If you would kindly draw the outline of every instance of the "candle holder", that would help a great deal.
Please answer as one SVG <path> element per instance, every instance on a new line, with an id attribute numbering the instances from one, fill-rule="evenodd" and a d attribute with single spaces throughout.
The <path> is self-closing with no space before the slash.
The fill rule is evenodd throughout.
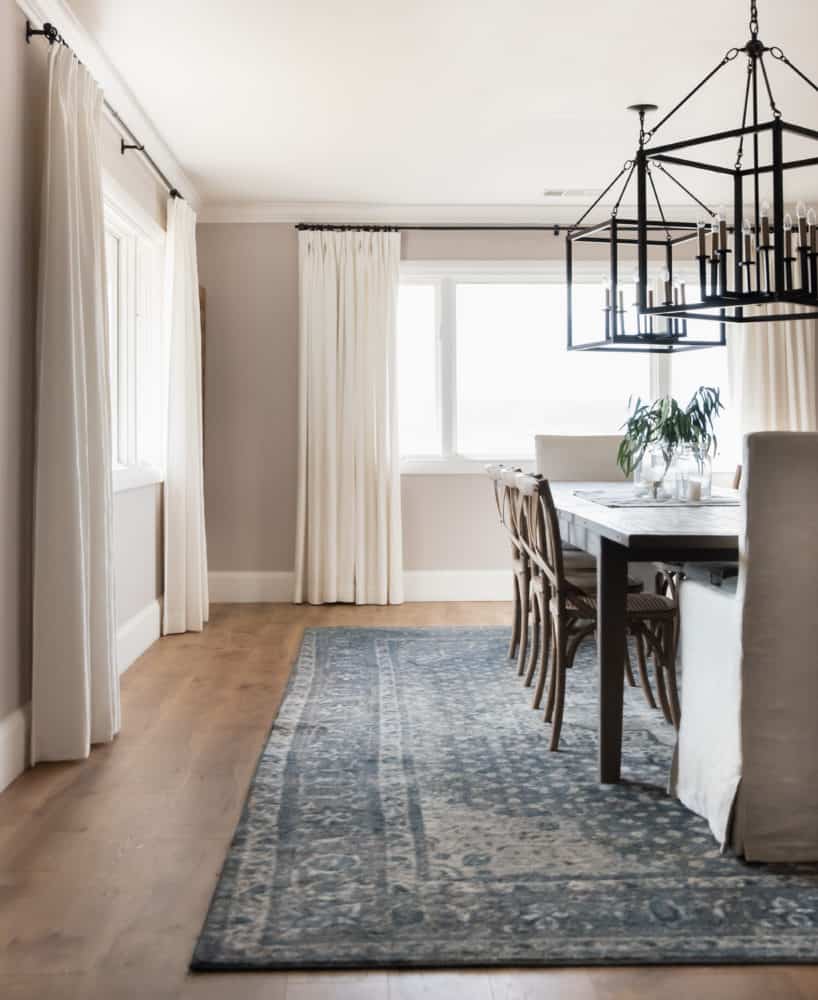
<path id="1" fill-rule="evenodd" d="M 808 257 L 808 249 L 806 244 L 801 244 L 798 249 L 798 253 L 800 268 L 800 291 L 809 295 L 810 285 L 810 271 Z"/>
<path id="2" fill-rule="evenodd" d="M 756 260 L 753 258 L 749 258 L 741 261 L 740 266 L 744 271 L 742 278 L 742 285 L 743 291 L 752 292 L 752 277 L 753 273 L 756 269 Z"/>
<path id="3" fill-rule="evenodd" d="M 765 243 L 758 246 L 759 263 L 761 262 L 761 270 L 764 276 L 764 289 L 760 288 L 761 282 L 759 282 L 758 292 L 762 292 L 766 295 L 773 294 L 771 283 L 770 255 L 773 249 L 772 245 Z"/>
<path id="4" fill-rule="evenodd" d="M 787 292 L 793 292 L 793 287 L 794 276 L 793 269 L 793 265 L 795 261 L 795 257 L 791 255 L 784 258 L 785 282 L 785 288 Z"/>

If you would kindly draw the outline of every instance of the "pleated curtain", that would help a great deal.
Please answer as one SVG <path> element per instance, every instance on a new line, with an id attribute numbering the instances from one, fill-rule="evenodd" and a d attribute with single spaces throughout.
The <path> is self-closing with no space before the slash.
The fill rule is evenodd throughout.
<path id="1" fill-rule="evenodd" d="M 396 307 L 399 282 L 400 234 L 393 232 L 335 232 L 307 231 L 299 233 L 299 447 L 295 603 L 400 604 L 403 599 L 401 510 L 396 385 Z"/>
<path id="2" fill-rule="evenodd" d="M 818 329 L 815 320 L 779 321 L 771 323 L 752 323 L 741 326 L 734 325 L 728 331 L 728 360 L 731 404 L 738 416 L 741 435 L 759 431 L 816 431 L 816 382 L 818 378 L 816 367 L 816 340 Z M 775 309 L 779 312 L 793 308 L 785 305 Z"/>
<path id="3" fill-rule="evenodd" d="M 38 292 L 33 600 L 32 763 L 88 757 L 91 744 L 110 741 L 120 728 L 119 682 L 115 654 L 112 548 L 112 455 L 102 180 L 100 153 L 102 91 L 68 49 L 56 44 L 50 52 Z"/>
<path id="4" fill-rule="evenodd" d="M 166 468 L 164 498 L 165 587 L 163 621 L 163 633 L 168 634 L 202 630 L 209 617 L 207 551 L 204 508 L 201 326 L 196 238 L 196 214 L 182 198 L 170 198 L 167 208 L 164 326 L 168 356 Z"/>

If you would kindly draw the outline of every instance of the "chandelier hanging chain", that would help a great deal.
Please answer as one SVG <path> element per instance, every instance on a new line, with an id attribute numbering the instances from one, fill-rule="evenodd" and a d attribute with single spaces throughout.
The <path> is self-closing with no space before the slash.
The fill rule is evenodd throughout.
<path id="1" fill-rule="evenodd" d="M 618 213 L 620 206 L 629 185 L 636 166 L 636 161 L 629 161 L 630 167 L 627 176 L 612 210 L 612 216 L 616 217 Z"/>
<path id="2" fill-rule="evenodd" d="M 633 172 L 634 165 L 634 161 L 627 160 L 620 171 L 574 225 L 571 229 L 578 229 L 584 221 L 624 175 L 629 171 Z"/>
<path id="3" fill-rule="evenodd" d="M 737 57 L 741 50 L 736 48 L 729 50 L 718 65 L 712 70 L 650 130 L 645 133 L 645 143 L 649 142 L 660 128 L 672 117 L 703 87 L 726 65 Z"/>
<path id="4" fill-rule="evenodd" d="M 818 91 L 818 85 L 806 75 L 787 58 L 781 49 L 777 46 L 773 46 L 769 50 L 772 57 L 781 62 L 795 73 L 814 90 Z"/>
<path id="5" fill-rule="evenodd" d="M 757 0 L 750 0 L 750 17 L 749 28 L 753 39 L 757 39 L 759 28 L 758 15 Z"/>
<path id="6" fill-rule="evenodd" d="M 650 163 L 647 168 L 647 175 L 652 191 L 653 195 L 663 226 L 664 226 L 667 240 L 671 241 L 671 234 L 668 226 L 663 207 L 660 200 L 652 174 Z"/>
<path id="7" fill-rule="evenodd" d="M 771 109 L 774 118 L 779 119 L 782 117 L 782 113 L 777 106 L 772 91 L 763 55 L 759 56 L 758 61 L 761 67 Z"/>
<path id="8" fill-rule="evenodd" d="M 753 59 L 748 57 L 747 64 L 747 75 L 744 98 L 743 111 L 741 125 L 742 129 L 746 128 L 749 105 L 750 92 L 753 75 Z M 743 133 L 739 140 L 737 155 L 735 166 L 736 171 L 740 170 L 742 163 L 745 137 Z"/>
<path id="9" fill-rule="evenodd" d="M 711 218 L 715 218 L 716 212 L 700 199 L 673 174 L 667 168 L 664 164 L 659 161 L 652 161 L 651 166 L 657 168 L 671 181 L 694 201 Z"/>

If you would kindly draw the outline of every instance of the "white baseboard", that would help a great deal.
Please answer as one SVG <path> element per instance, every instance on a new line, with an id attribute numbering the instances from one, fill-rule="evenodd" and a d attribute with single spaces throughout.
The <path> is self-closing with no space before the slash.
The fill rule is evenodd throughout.
<path id="1" fill-rule="evenodd" d="M 117 632 L 117 661 L 120 674 L 124 673 L 134 661 L 146 651 L 161 636 L 161 601 L 157 599 L 153 601 L 121 626 Z"/>
<path id="2" fill-rule="evenodd" d="M 9 785 L 29 766 L 30 722 L 31 709 L 29 703 L 0 718 L 0 793 Z M 118 667 L 121 674 L 160 637 L 161 617 L 161 602 L 157 600 L 152 602 L 118 629 L 116 638 Z"/>
<path id="3" fill-rule="evenodd" d="M 10 713 L 0 720 L 0 793 L 28 767 L 30 756 L 29 752 L 30 734 L 30 704 L 26 704 Z"/>
<path id="4" fill-rule="evenodd" d="M 406 602 L 485 601 L 508 601 L 511 594 L 511 572 L 507 569 L 474 571 L 405 571 L 404 576 L 404 594 Z M 294 576 L 293 572 L 230 572 L 214 571 L 209 574 L 210 599 L 215 603 L 289 603 L 293 597 Z"/>

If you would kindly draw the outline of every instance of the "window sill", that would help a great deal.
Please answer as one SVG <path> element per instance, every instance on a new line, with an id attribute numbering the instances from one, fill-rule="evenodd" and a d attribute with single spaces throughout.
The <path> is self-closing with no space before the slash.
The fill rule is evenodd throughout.
<path id="1" fill-rule="evenodd" d="M 133 466 L 120 467 L 113 469 L 113 494 L 163 483 L 163 476 L 159 469 L 147 464 Z"/>
<path id="2" fill-rule="evenodd" d="M 456 456 L 442 458 L 410 459 L 401 460 L 400 475 L 480 475 L 485 473 L 485 465 L 493 463 L 509 465 L 527 472 L 535 472 L 535 461 L 531 459 L 515 459 L 511 458 L 497 459 L 488 457 L 484 458 L 473 458 Z"/>

